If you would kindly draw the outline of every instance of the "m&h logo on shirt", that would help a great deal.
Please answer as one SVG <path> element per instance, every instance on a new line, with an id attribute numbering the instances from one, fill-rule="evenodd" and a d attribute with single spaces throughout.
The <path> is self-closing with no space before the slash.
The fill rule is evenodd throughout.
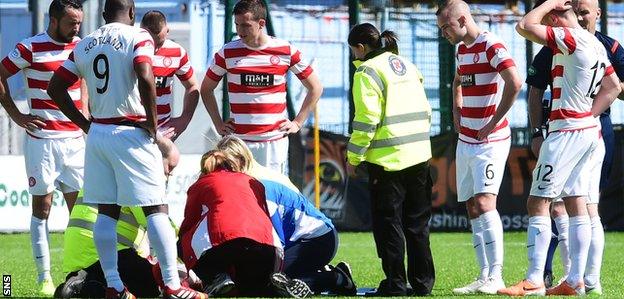
<path id="1" fill-rule="evenodd" d="M 461 75 L 460 78 L 461 82 L 461 86 L 464 87 L 474 86 L 476 83 L 475 74 L 470 74 L 468 75 Z"/>
<path id="2" fill-rule="evenodd" d="M 242 73 L 241 76 L 241 84 L 245 86 L 256 87 L 264 87 L 273 86 L 274 84 L 274 75 L 272 74 L 256 74 Z"/>
<path id="3" fill-rule="evenodd" d="M 165 88 L 167 83 L 167 77 L 161 76 L 155 76 L 155 84 L 157 88 Z"/>

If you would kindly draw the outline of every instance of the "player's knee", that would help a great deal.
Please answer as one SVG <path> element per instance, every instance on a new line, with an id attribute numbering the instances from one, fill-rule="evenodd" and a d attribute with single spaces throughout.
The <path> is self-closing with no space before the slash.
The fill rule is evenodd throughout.
<path id="1" fill-rule="evenodd" d="M 587 209 L 588 213 L 591 218 L 598 216 L 599 216 L 598 208 L 598 204 L 593 203 L 591 204 L 587 204 Z"/>
<path id="2" fill-rule="evenodd" d="M 48 219 L 50 212 L 52 204 L 52 198 L 51 194 L 49 195 L 33 195 L 32 202 L 32 215 L 40 219 Z"/>
<path id="3" fill-rule="evenodd" d="M 587 215 L 588 211 L 586 203 L 586 198 L 580 197 L 567 197 L 569 198 L 564 198 L 565 206 L 566 210 L 570 217 L 581 216 Z"/>
<path id="4" fill-rule="evenodd" d="M 540 197 L 530 196 L 528 200 L 527 201 L 527 209 L 529 216 L 548 216 L 549 214 L 550 202 L 548 199 Z"/>
<path id="5" fill-rule="evenodd" d="M 490 211 L 492 211 L 496 209 L 496 195 L 487 193 L 481 193 L 483 194 L 479 194 L 475 195 L 474 200 L 474 209 L 477 214 L 477 215 L 481 215 Z"/>

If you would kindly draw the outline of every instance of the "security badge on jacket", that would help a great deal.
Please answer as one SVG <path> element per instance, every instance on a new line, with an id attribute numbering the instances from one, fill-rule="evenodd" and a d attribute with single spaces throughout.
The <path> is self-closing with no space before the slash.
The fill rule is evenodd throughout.
<path id="1" fill-rule="evenodd" d="M 406 68 L 404 64 L 399 57 L 398 57 L 394 55 L 390 55 L 388 59 L 390 67 L 396 74 L 400 76 L 405 75 L 406 71 Z"/>

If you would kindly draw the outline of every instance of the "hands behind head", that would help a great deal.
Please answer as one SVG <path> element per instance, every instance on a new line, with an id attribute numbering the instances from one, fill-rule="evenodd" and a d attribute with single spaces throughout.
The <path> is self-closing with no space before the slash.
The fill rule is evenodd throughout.
<path id="1" fill-rule="evenodd" d="M 561 11 L 566 11 L 572 9 L 572 1 L 568 0 L 552 0 L 550 1 L 554 2 L 554 10 Z"/>

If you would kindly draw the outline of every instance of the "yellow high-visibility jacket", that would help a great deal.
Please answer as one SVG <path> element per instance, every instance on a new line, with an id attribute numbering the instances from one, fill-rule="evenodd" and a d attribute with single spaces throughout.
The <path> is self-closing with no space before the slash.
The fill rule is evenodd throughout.
<path id="1" fill-rule="evenodd" d="M 69 221 L 64 236 L 64 246 L 63 271 L 66 273 L 74 272 L 88 267 L 99 260 L 93 237 L 93 229 L 98 213 L 97 205 L 86 204 L 82 200 L 82 195 L 79 193 L 79 197 L 71 212 Z M 149 247 L 147 243 L 146 234 L 147 221 L 145 215 L 140 207 L 122 207 L 120 213 L 117 223 L 117 251 L 128 248 L 134 248 L 142 256 L 146 257 L 149 253 Z"/>
<path id="2" fill-rule="evenodd" d="M 348 162 L 353 165 L 357 165 L 364 161 L 383 166 L 386 171 L 398 171 L 431 159 L 431 148 L 429 135 L 431 120 L 431 108 L 427 100 L 423 84 L 423 76 L 415 66 L 404 58 L 389 52 L 373 53 L 368 56 L 375 56 L 362 62 L 356 61 L 357 70 L 354 75 L 353 94 L 355 109 L 355 114 L 352 126 L 353 130 L 347 149 Z"/>

